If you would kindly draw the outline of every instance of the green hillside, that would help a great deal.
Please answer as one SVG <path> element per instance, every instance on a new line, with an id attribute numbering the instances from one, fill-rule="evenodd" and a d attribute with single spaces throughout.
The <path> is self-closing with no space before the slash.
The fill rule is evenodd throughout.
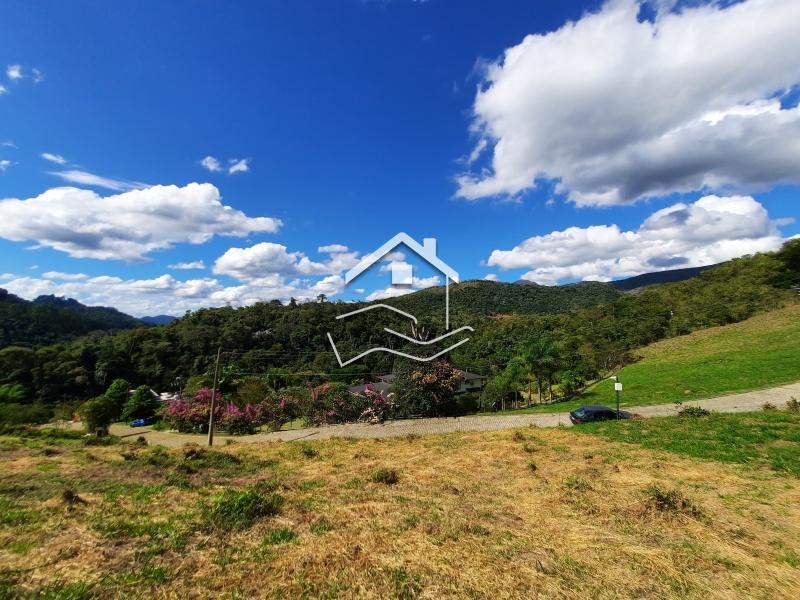
<path id="1" fill-rule="evenodd" d="M 695 399 L 779 385 L 800 380 L 800 305 L 793 305 L 734 324 L 697 331 L 691 334 L 658 342 L 636 352 L 640 360 L 622 369 L 619 376 L 623 382 L 625 403 L 629 405 L 653 404 Z M 585 400 L 607 399 L 613 396 L 612 385 L 609 380 L 595 387 Z"/>
<path id="2" fill-rule="evenodd" d="M 0 288 L 0 348 L 11 345 L 42 346 L 58 342 L 67 341 L 94 331 L 119 330 L 141 327 L 146 324 L 111 307 L 88 307 L 75 300 L 51 296 L 40 296 L 31 302 L 18 297 Z"/>
<path id="3" fill-rule="evenodd" d="M 452 284 L 449 291 L 451 315 L 486 315 L 509 314 L 534 314 L 568 312 L 587 307 L 610 302 L 619 297 L 621 293 L 608 283 L 590 282 L 559 286 L 545 286 L 534 284 L 520 284 L 477 280 L 471 280 L 456 284 Z M 391 304 L 416 315 L 437 314 L 443 310 L 445 290 L 444 286 L 438 286 L 392 300 Z"/>
<path id="4" fill-rule="evenodd" d="M 636 406 L 699 399 L 790 383 L 800 380 L 800 305 L 792 305 L 733 324 L 700 330 L 690 334 L 661 341 L 637 350 L 634 357 L 636 361 L 620 370 L 618 375 L 623 383 L 621 406 Z M 568 410 L 584 404 L 613 404 L 615 397 L 612 381 L 604 380 L 573 400 L 521 410 L 515 412 L 544 412 Z"/>

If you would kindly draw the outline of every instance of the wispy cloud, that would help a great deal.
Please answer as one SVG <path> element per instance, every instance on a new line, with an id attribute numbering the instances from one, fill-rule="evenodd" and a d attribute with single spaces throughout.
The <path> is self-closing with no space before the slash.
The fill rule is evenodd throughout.
<path id="1" fill-rule="evenodd" d="M 185 262 L 180 262 L 168 265 L 168 268 L 176 270 L 200 270 L 205 269 L 205 265 L 203 260 L 197 260 L 199 261 Z"/>
<path id="2" fill-rule="evenodd" d="M 64 165 L 68 162 L 64 157 L 60 155 L 47 152 L 45 152 L 40 155 L 43 159 L 60 165 Z"/>
<path id="3" fill-rule="evenodd" d="M 232 158 L 227 160 L 227 167 L 223 166 L 222 161 L 212 155 L 208 155 L 199 161 L 199 164 L 204 168 L 210 172 L 218 173 L 225 172 L 232 175 L 238 173 L 248 172 L 250 168 L 249 166 L 250 160 L 249 158 L 242 159 Z"/>
<path id="4" fill-rule="evenodd" d="M 149 187 L 145 183 L 114 179 L 97 175 L 86 171 L 72 169 L 63 171 L 52 171 L 51 174 L 61 178 L 66 181 L 79 184 L 100 187 L 117 191 L 121 191 L 137 189 L 143 189 Z"/>
<path id="5" fill-rule="evenodd" d="M 228 174 L 234 174 L 249 171 L 249 159 L 230 159 L 229 161 Z"/>
<path id="6" fill-rule="evenodd" d="M 222 167 L 220 161 L 216 158 L 210 155 L 208 155 L 198 162 L 202 167 L 211 172 L 222 172 Z"/>
<path id="7" fill-rule="evenodd" d="M 15 81 L 22 79 L 24 77 L 21 65 L 16 64 L 14 65 L 8 65 L 6 71 L 7 76 L 10 80 Z"/>
<path id="8" fill-rule="evenodd" d="M 5 172 L 12 164 L 10 160 L 4 159 L 5 160 L 0 160 L 0 172 Z"/>
<path id="9" fill-rule="evenodd" d="M 0 96 L 1 96 L 8 93 L 8 90 L 4 85 L 0 84 Z"/>

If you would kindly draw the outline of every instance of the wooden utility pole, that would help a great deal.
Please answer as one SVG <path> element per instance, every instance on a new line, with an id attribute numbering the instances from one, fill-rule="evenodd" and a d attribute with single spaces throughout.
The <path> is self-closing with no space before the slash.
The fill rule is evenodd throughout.
<path id="1" fill-rule="evenodd" d="M 214 424 L 214 420 L 216 404 L 216 392 L 218 380 L 219 363 L 221 351 L 221 346 L 219 346 L 216 356 L 213 381 L 208 431 L 208 446 L 213 446 Z"/>

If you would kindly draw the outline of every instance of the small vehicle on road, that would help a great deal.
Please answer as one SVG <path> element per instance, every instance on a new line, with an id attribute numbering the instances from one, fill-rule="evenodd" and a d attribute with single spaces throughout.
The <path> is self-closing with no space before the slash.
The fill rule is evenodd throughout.
<path id="1" fill-rule="evenodd" d="M 154 419 L 150 418 L 142 418 L 134 420 L 130 423 L 130 427 L 134 428 L 135 427 L 140 427 L 149 425 L 153 423 Z"/>
<path id="2" fill-rule="evenodd" d="M 619 411 L 603 405 L 586 405 L 575 409 L 570 412 L 570 419 L 572 423 L 576 425 L 584 423 L 617 419 L 630 419 L 633 415 L 629 412 L 620 410 Z"/>

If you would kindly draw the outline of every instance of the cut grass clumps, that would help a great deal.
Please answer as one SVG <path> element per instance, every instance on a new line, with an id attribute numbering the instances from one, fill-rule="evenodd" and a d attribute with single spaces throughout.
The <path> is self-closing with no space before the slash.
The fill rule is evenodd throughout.
<path id="1" fill-rule="evenodd" d="M 676 489 L 666 489 L 654 484 L 644 489 L 647 504 L 649 508 L 662 512 L 677 514 L 684 514 L 696 518 L 702 517 L 703 513 L 694 503 L 683 495 L 683 493 Z"/>
<path id="2" fill-rule="evenodd" d="M 321 518 L 310 525 L 310 532 L 315 535 L 322 535 L 330 531 L 333 527 L 331 523 L 325 518 Z"/>
<path id="3" fill-rule="evenodd" d="M 692 418 L 705 417 L 711 415 L 710 411 L 701 407 L 697 406 L 686 406 L 681 408 L 678 412 L 678 416 L 683 417 L 688 417 Z"/>
<path id="4" fill-rule="evenodd" d="M 312 446 L 305 444 L 300 446 L 300 452 L 304 457 L 309 458 L 314 458 L 318 456 L 319 452 Z"/>
<path id="5" fill-rule="evenodd" d="M 380 468 L 373 472 L 371 479 L 375 483 L 390 485 L 394 485 L 398 483 L 400 478 L 396 469 Z"/>
<path id="6" fill-rule="evenodd" d="M 797 398 L 793 397 L 788 401 L 786 403 L 786 409 L 787 411 L 796 413 L 800 412 L 800 402 Z"/>
<path id="7" fill-rule="evenodd" d="M 208 504 L 203 507 L 203 521 L 207 527 L 215 529 L 244 529 L 248 528 L 261 518 L 275 515 L 279 513 L 283 505 L 284 499 L 278 494 L 272 493 L 266 494 L 251 489 L 243 491 L 227 490 L 217 496 Z"/>
<path id="8" fill-rule="evenodd" d="M 269 531 L 262 539 L 262 546 L 268 546 L 286 544 L 293 542 L 297 539 L 297 535 L 290 529 L 285 527 L 281 527 Z"/>

